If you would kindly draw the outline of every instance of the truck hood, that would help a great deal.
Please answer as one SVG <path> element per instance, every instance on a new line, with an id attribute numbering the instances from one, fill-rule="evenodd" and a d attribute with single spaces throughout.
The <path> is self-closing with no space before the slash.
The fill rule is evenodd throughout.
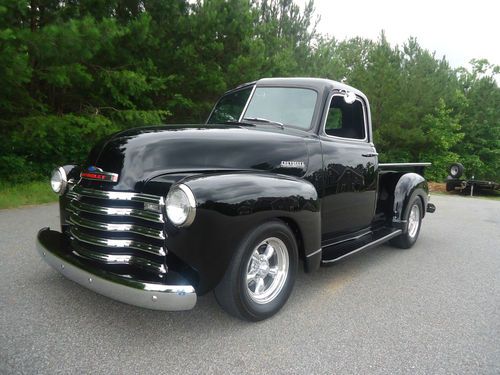
<path id="1" fill-rule="evenodd" d="M 173 173 L 190 173 L 232 170 L 255 170 L 292 175 L 300 177 L 305 174 L 308 164 L 308 154 L 304 139 L 309 133 L 294 129 L 281 129 L 268 126 L 219 126 L 192 125 L 188 126 L 162 126 L 132 129 L 118 133 L 94 147 L 89 156 L 86 166 L 95 166 L 105 171 L 119 174 L 118 182 L 109 185 L 109 189 L 124 191 L 138 191 L 147 181 L 158 176 Z"/>

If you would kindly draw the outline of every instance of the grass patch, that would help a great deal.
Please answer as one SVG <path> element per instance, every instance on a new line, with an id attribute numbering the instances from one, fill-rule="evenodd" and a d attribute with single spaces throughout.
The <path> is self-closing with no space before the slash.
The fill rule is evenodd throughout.
<path id="1" fill-rule="evenodd" d="M 37 181 L 21 184 L 10 184 L 0 183 L 0 209 L 13 208 L 26 205 L 30 205 L 54 202 L 58 200 L 58 195 L 53 192 L 48 181 Z"/>

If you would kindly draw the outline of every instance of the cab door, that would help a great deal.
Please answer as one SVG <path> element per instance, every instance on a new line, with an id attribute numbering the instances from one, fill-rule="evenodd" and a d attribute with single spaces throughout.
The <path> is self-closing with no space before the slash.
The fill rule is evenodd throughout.
<path id="1" fill-rule="evenodd" d="M 376 197 L 378 158 L 374 146 L 370 141 L 367 105 L 361 97 L 351 98 L 352 103 L 346 102 L 344 93 L 337 92 L 331 95 L 329 108 L 320 135 L 323 157 L 324 183 L 322 203 L 322 227 L 323 241 L 328 243 L 336 238 L 348 236 L 369 227 L 374 217 Z"/>

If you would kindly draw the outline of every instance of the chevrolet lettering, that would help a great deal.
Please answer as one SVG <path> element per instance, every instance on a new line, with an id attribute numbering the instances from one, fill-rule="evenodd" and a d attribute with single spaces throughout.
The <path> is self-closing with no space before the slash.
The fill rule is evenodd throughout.
<path id="1" fill-rule="evenodd" d="M 283 168 L 298 168 L 302 169 L 305 168 L 305 163 L 300 161 L 281 161 L 280 166 Z"/>

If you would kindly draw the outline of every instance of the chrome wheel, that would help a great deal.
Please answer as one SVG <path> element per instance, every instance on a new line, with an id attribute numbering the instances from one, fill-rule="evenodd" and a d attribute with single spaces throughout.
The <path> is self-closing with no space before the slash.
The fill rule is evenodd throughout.
<path id="1" fill-rule="evenodd" d="M 411 209 L 410 214 L 408 220 L 408 235 L 412 238 L 416 236 L 417 235 L 420 223 L 420 209 L 418 205 L 414 204 Z"/>
<path id="2" fill-rule="evenodd" d="M 454 176 L 458 175 L 459 170 L 457 166 L 452 166 L 450 171 L 452 176 Z"/>
<path id="3" fill-rule="evenodd" d="M 286 282 L 289 269 L 289 257 L 288 250 L 284 242 L 280 238 L 272 237 L 263 241 L 256 247 L 247 263 L 246 270 L 246 283 L 248 295 L 253 302 L 260 304 L 265 304 L 271 302 L 281 291 Z"/>

